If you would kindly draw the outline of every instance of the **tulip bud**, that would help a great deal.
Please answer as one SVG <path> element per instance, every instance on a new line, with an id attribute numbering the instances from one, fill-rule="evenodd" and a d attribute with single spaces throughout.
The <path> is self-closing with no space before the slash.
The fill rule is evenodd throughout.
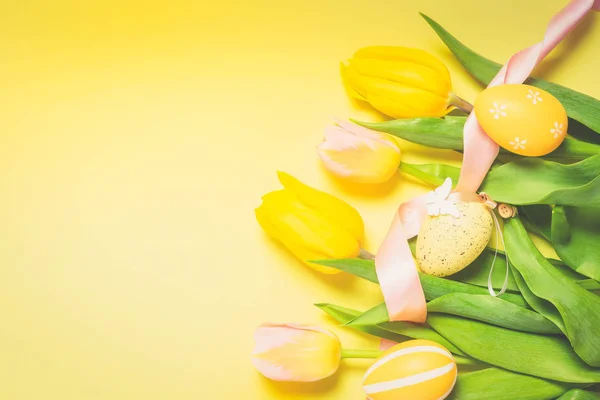
<path id="1" fill-rule="evenodd" d="M 442 117 L 463 101 L 451 93 L 452 86 L 449 72 L 443 63 L 432 55 L 422 50 L 402 47 L 382 46 L 375 46 L 361 49 L 357 51 L 347 65 L 342 64 L 341 71 L 344 82 L 353 96 L 369 103 L 376 109 L 385 114 L 395 118 L 434 117 Z"/>
<path id="2" fill-rule="evenodd" d="M 401 161 L 401 152 L 395 140 L 386 134 L 377 132 L 354 124 L 340 122 L 336 125 L 328 127 L 325 131 L 324 141 L 318 146 L 317 151 L 325 167 L 336 176 L 360 183 L 381 183 L 390 179 L 397 171 Z"/>
<path id="3" fill-rule="evenodd" d="M 307 186 L 291 176 L 281 172 L 277 174 L 284 189 L 268 193 L 262 198 L 263 202 L 255 211 L 257 220 L 267 234 L 279 241 L 301 260 L 313 268 L 321 272 L 331 274 L 341 272 L 337 269 L 306 262 L 310 260 L 315 260 L 337 258 L 351 258 L 359 255 L 364 235 L 364 225 L 361 216 L 355 209 L 345 202 L 335 197 Z"/>
<path id="4" fill-rule="evenodd" d="M 280 381 L 312 382 L 326 378 L 334 374 L 338 369 L 342 355 L 342 351 L 340 342 L 336 335 L 320 327 L 294 324 L 263 324 L 255 332 L 255 346 L 252 356 L 252 362 L 259 372 L 271 380 Z"/>

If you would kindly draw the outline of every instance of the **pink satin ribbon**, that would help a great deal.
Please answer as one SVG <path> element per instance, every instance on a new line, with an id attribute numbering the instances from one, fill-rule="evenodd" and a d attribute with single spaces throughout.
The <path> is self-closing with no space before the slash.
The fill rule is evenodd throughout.
<path id="1" fill-rule="evenodd" d="M 376 270 L 388 311 L 390 321 L 398 321 L 425 322 L 427 315 L 426 301 L 418 275 L 418 271 L 407 241 L 418 234 L 422 223 L 427 216 L 424 195 L 401 205 L 375 258 Z M 537 64 L 555 48 L 558 44 L 583 18 L 591 9 L 600 10 L 600 0 L 574 0 L 552 18 L 547 28 L 543 41 L 514 54 L 489 84 L 489 86 L 523 83 L 531 73 Z M 473 193 L 477 191 L 499 152 L 499 147 L 483 130 L 477 120 L 475 113 L 471 113 L 465 124 L 464 131 L 464 148 L 463 165 L 455 192 Z"/>

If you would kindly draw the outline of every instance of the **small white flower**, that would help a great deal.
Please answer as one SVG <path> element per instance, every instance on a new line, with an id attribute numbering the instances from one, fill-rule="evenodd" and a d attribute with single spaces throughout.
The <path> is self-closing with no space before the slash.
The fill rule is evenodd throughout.
<path id="1" fill-rule="evenodd" d="M 514 150 L 521 149 L 525 149 L 525 145 L 527 144 L 527 140 L 520 140 L 519 136 L 514 139 L 515 140 L 508 143 L 511 145 L 512 145 Z"/>
<path id="2" fill-rule="evenodd" d="M 529 89 L 528 91 L 529 93 L 526 97 L 530 99 L 532 99 L 533 104 L 537 104 L 537 102 L 542 102 L 543 100 L 539 95 L 540 93 L 536 91 L 537 92 L 533 92 L 533 90 Z"/>
<path id="3" fill-rule="evenodd" d="M 505 117 L 508 115 L 507 114 L 504 110 L 507 108 L 505 104 L 500 105 L 499 106 L 497 102 L 494 102 L 493 105 L 494 107 L 489 110 L 491 114 L 492 112 L 494 115 L 495 113 L 494 118 L 499 120 L 500 116 Z"/>
<path id="4" fill-rule="evenodd" d="M 455 201 L 447 200 L 452 190 L 452 180 L 447 177 L 442 186 L 427 194 L 425 200 L 429 216 L 451 215 L 456 218 L 460 218 L 460 213 L 454 202 Z"/>
<path id="5" fill-rule="evenodd" d="M 562 122 L 560 125 L 558 122 L 554 122 L 554 126 L 550 131 L 553 135 L 554 133 L 554 139 L 556 139 L 563 135 L 563 126 Z"/>

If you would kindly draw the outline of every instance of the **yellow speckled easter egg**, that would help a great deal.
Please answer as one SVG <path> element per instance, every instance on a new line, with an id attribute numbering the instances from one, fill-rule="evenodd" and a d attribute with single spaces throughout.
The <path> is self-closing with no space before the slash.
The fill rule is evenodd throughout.
<path id="1" fill-rule="evenodd" d="M 493 220 L 490 209 L 484 203 L 474 202 L 462 202 L 455 205 L 461 215 L 457 218 L 451 215 L 428 216 L 426 220 L 422 225 L 417 239 L 416 252 L 416 257 L 419 269 L 426 274 L 442 277 L 451 275 L 460 271 L 469 265 L 482 253 L 490 239 L 493 231 Z"/>
<path id="2" fill-rule="evenodd" d="M 457 369 L 456 364 L 450 352 L 442 346 L 429 340 L 411 340 L 397 345 L 385 352 L 371 367 L 365 374 L 363 385 L 369 400 L 396 400 L 400 399 L 421 400 L 443 400 L 450 394 L 455 384 L 457 376 Z"/>
<path id="3" fill-rule="evenodd" d="M 560 102 L 551 94 L 541 89 L 532 86 L 520 84 L 506 84 L 488 88 L 479 94 L 474 105 L 474 111 L 480 124 L 487 134 L 500 146 L 514 153 L 525 156 L 540 156 L 548 154 L 557 148 L 566 137 L 568 122 L 566 111 Z"/>

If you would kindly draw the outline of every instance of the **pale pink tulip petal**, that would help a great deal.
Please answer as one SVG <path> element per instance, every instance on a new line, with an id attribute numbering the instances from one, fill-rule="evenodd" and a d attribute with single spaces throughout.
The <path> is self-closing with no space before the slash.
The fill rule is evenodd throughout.
<path id="1" fill-rule="evenodd" d="M 360 183 L 381 183 L 390 179 L 397 171 L 401 161 L 401 153 L 395 141 L 387 135 L 366 129 L 357 125 L 339 122 L 338 125 L 332 126 L 326 128 L 323 142 L 317 146 L 317 152 L 325 167 L 336 176 Z"/>
<path id="2" fill-rule="evenodd" d="M 295 329 L 294 324 L 277 324 L 263 323 L 255 332 L 254 338 L 255 340 L 255 346 L 253 354 L 258 354 L 266 352 L 273 348 L 282 346 L 289 343 L 293 343 L 296 338 L 301 334 L 301 329 Z M 283 327 L 292 327 L 293 329 L 280 329 Z"/>
<path id="3" fill-rule="evenodd" d="M 326 378 L 337 371 L 341 357 L 341 345 L 336 335 L 317 326 L 293 324 L 263 324 L 255 331 L 255 347 L 252 353 L 252 362 L 256 369 L 267 378 L 277 381 L 287 381 L 310 382 Z"/>
<path id="4" fill-rule="evenodd" d="M 382 144 L 390 147 L 394 149 L 394 150 L 398 150 L 397 146 L 394 145 L 394 143 L 386 139 L 386 136 L 378 132 L 364 127 L 357 124 L 345 121 L 337 121 L 338 125 L 347 131 L 350 132 L 359 137 L 372 139 Z"/>
<path id="5" fill-rule="evenodd" d="M 278 365 L 270 361 L 265 360 L 257 357 L 252 357 L 252 362 L 254 366 L 262 375 L 271 380 L 275 381 L 279 381 L 286 382 L 295 381 L 295 376 L 293 371 L 285 369 L 284 365 Z"/>

